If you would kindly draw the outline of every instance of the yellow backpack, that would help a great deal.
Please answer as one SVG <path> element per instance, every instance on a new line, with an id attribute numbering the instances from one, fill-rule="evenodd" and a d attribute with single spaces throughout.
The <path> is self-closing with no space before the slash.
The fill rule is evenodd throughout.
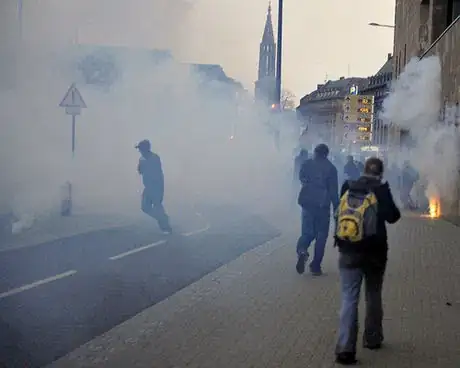
<path id="1" fill-rule="evenodd" d="M 375 195 L 372 191 L 364 192 L 359 192 L 347 190 L 341 198 L 337 212 L 336 237 L 339 240 L 355 243 L 371 236 L 376 235 L 377 231 L 377 199 Z"/>

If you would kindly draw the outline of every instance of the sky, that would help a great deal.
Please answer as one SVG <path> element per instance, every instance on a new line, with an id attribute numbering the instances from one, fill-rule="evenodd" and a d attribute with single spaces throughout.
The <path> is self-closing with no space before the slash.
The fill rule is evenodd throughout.
<path id="1" fill-rule="evenodd" d="M 31 41 L 75 39 L 82 43 L 111 44 L 153 48 L 168 48 L 173 50 L 176 57 L 187 62 L 221 64 L 227 74 L 243 83 L 251 92 L 257 75 L 258 52 L 269 0 L 66 0 L 24 0 L 23 16 L 24 32 Z M 386 60 L 387 54 L 392 52 L 393 29 L 367 26 L 369 22 L 394 24 L 394 0 L 324 0 L 318 1 L 284 0 L 283 87 L 292 91 L 299 98 L 315 89 L 316 85 L 327 79 L 336 79 L 342 76 L 368 76 L 374 74 Z M 273 0 L 273 16 L 275 29 L 277 20 L 277 1 Z"/>
<path id="2" fill-rule="evenodd" d="M 392 25 L 394 21 L 394 0 L 324 0 L 318 1 L 284 0 L 283 88 L 292 90 L 298 98 L 315 89 L 317 84 L 323 82 L 325 78 L 332 79 L 350 75 L 357 76 L 368 76 L 374 74 L 387 59 L 387 54 L 393 51 L 393 30 L 389 28 L 377 28 L 368 26 L 369 21 Z M 194 14 L 193 30 L 195 53 L 200 60 L 221 63 L 229 74 L 242 81 L 247 88 L 252 88 L 251 84 L 257 77 L 258 49 L 264 26 L 268 4 L 268 0 L 201 0 L 196 7 L 201 9 Z M 274 28 L 277 24 L 277 0 L 273 4 Z"/>

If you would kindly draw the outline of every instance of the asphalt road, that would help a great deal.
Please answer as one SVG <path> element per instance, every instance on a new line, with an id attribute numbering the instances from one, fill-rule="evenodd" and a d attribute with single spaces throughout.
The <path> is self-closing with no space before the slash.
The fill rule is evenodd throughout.
<path id="1" fill-rule="evenodd" d="M 207 207 L 201 209 L 202 217 L 194 229 L 183 229 L 180 233 L 168 237 L 161 234 L 153 227 L 136 225 L 102 231 L 97 231 L 0 254 L 0 367 L 42 367 L 147 308 L 157 303 L 249 250 L 277 236 L 279 231 L 262 219 L 239 209 L 230 207 Z"/>

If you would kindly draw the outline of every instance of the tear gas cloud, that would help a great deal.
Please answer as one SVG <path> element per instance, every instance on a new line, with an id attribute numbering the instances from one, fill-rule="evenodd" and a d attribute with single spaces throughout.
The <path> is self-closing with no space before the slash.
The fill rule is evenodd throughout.
<path id="1" fill-rule="evenodd" d="M 122 51 L 116 55 L 116 79 L 109 90 L 84 84 L 76 63 L 85 53 L 73 43 L 78 25 L 91 24 L 80 32 L 90 38 L 93 32 L 98 44 L 103 45 L 105 36 L 115 45 L 119 34 L 120 44 L 137 47 L 135 30 L 144 30 L 133 12 L 157 11 L 147 32 L 155 42 L 151 49 L 169 49 L 175 56 L 186 43 L 187 12 L 195 11 L 192 5 L 184 8 L 183 0 L 155 0 L 144 6 L 141 0 L 129 2 L 110 0 L 110 5 L 102 1 L 45 2 L 32 13 L 22 45 L 4 49 L 2 55 L 14 54 L 14 58 L 2 58 L 2 68 L 10 67 L 8 60 L 16 60 L 16 75 L 13 88 L 3 88 L 0 92 L 0 119 L 2 126 L 0 140 L 0 181 L 3 209 L 10 207 L 17 217 L 44 216 L 59 212 L 62 185 L 69 180 L 73 183 L 75 210 L 80 213 L 139 213 L 141 182 L 136 170 L 139 154 L 133 147 L 140 139 L 151 139 L 153 149 L 161 156 L 166 180 L 165 208 L 204 203 L 242 205 L 253 211 L 261 210 L 260 205 L 281 203 L 289 187 L 286 180 L 292 165 L 292 149 L 296 144 L 298 129 L 281 133 L 282 141 L 280 151 L 275 148 L 273 136 L 267 126 L 269 113 L 266 109 L 255 106 L 251 97 L 233 84 L 216 81 L 203 87 L 203 76 L 193 70 L 188 63 L 194 63 L 192 54 L 189 61 L 174 57 L 155 64 L 148 52 Z M 75 158 L 71 154 L 71 120 L 57 104 L 74 80 L 88 106 L 77 119 Z M 135 36 L 129 40 L 120 38 L 125 32 Z M 70 14 L 64 27 L 61 13 Z M 43 40 L 33 32 L 33 27 L 40 30 Z M 92 30 L 95 23 L 99 31 Z"/>
<path id="2" fill-rule="evenodd" d="M 458 148 L 457 129 L 454 124 L 455 116 L 455 107 L 447 108 L 445 116 L 441 122 L 439 113 L 441 106 L 441 65 L 438 56 L 432 56 L 422 59 L 414 58 L 406 65 L 405 69 L 393 84 L 391 92 L 384 102 L 384 109 L 383 118 L 405 130 L 409 130 L 415 146 L 402 152 L 400 156 L 396 158 L 401 163 L 405 160 L 410 160 L 415 169 L 419 171 L 423 180 L 427 182 L 426 194 L 428 198 L 441 198 L 449 204 L 453 199 L 458 177 Z"/>

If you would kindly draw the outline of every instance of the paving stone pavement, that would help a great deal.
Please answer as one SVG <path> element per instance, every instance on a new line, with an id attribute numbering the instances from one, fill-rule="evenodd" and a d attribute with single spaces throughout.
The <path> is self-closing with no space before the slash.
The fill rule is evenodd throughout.
<path id="1" fill-rule="evenodd" d="M 324 266 L 328 274 L 317 279 L 309 275 L 299 276 L 294 271 L 295 254 L 294 247 L 297 223 L 279 238 L 257 248 L 117 327 L 52 364 L 50 368 L 102 367 L 203 368 L 261 368 L 334 367 L 333 354 L 338 322 L 339 297 L 336 250 L 329 244 Z M 460 245 L 460 229 L 444 221 L 407 217 L 390 228 L 391 253 L 385 288 L 385 325 L 386 347 L 378 352 L 358 350 L 362 367 L 417 367 L 460 367 Z"/>

